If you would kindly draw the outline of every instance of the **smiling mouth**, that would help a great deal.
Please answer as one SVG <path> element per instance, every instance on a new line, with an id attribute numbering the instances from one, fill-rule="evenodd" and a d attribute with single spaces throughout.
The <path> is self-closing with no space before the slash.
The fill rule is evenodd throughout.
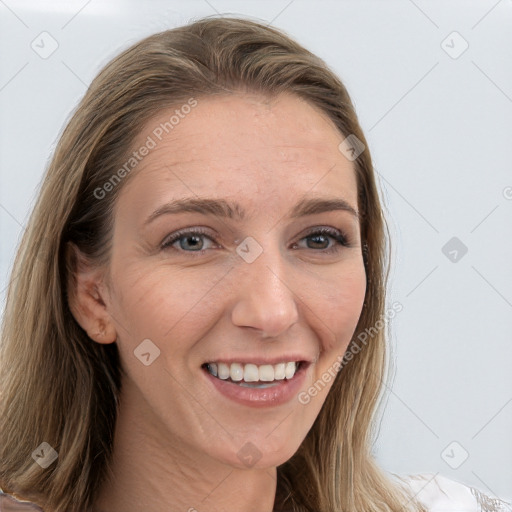
<path id="1" fill-rule="evenodd" d="M 272 365 L 270 364 L 258 365 L 250 363 L 233 363 L 211 362 L 202 364 L 202 368 L 214 377 L 243 387 L 260 388 L 266 388 L 275 386 L 285 380 L 292 380 L 298 370 L 308 365 L 307 361 L 293 361 L 289 362 L 284 362 Z"/>

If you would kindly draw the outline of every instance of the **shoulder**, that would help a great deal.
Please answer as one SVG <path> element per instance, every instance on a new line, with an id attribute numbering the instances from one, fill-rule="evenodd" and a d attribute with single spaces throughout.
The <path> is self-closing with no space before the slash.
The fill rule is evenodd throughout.
<path id="1" fill-rule="evenodd" d="M 480 490 L 443 476 L 439 474 L 425 473 L 420 474 L 400 476 L 393 474 L 391 475 L 402 483 L 411 491 L 413 496 L 425 506 L 429 512 L 512 512 L 512 504 L 507 501 L 491 497 Z"/>
<path id="2" fill-rule="evenodd" d="M 17 499 L 10 495 L 4 493 L 0 488 L 0 512 L 43 512 L 41 508 L 35 504 L 31 502 L 25 500 Z"/>

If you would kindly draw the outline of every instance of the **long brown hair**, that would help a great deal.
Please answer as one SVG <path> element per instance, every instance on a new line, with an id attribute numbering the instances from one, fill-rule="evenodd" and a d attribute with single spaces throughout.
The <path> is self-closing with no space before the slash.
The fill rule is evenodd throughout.
<path id="1" fill-rule="evenodd" d="M 206 96 L 248 90 L 270 96 L 285 92 L 295 94 L 321 109 L 345 136 L 353 135 L 367 146 L 346 88 L 324 62 L 278 30 L 247 20 L 231 18 L 208 18 L 147 37 L 111 60 L 93 81 L 62 134 L 18 250 L 9 284 L 0 348 L 0 486 L 5 492 L 31 499 L 53 512 L 82 512 L 91 510 L 109 468 L 122 374 L 116 344 L 93 343 L 69 311 L 67 289 L 76 267 L 66 248 L 71 241 L 97 265 L 108 264 L 115 200 L 126 179 L 99 201 L 97 191 L 120 169 L 141 126 L 162 108 Z M 278 468 L 278 491 L 274 510 L 332 512 L 424 510 L 377 466 L 372 453 L 376 409 L 381 399 L 387 364 L 385 330 L 373 327 L 384 318 L 388 265 L 386 228 L 368 148 L 355 159 L 367 286 L 364 307 L 348 353 L 357 342 L 357 335 L 373 328 L 375 332 L 363 348 L 343 365 L 310 432 L 292 458 Z M 43 470 L 30 455 L 44 441 L 58 452 L 57 462 Z"/>

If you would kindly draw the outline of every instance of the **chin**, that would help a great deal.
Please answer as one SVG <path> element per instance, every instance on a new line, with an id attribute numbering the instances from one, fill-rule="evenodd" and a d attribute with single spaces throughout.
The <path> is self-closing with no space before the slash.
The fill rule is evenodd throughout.
<path id="1" fill-rule="evenodd" d="M 252 441 L 248 440 L 242 443 L 235 451 L 231 452 L 226 460 L 226 453 L 216 455 L 226 463 L 231 466 L 241 469 L 262 469 L 273 468 L 281 465 L 288 461 L 297 451 L 300 445 L 300 442 L 290 445 L 290 438 L 283 440 L 282 446 L 276 446 L 276 440 L 271 442 L 263 436 L 258 440 L 255 435 Z"/>

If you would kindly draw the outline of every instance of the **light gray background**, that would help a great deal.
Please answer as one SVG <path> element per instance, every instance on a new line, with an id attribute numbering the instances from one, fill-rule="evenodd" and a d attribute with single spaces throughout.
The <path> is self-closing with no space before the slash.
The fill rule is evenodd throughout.
<path id="1" fill-rule="evenodd" d="M 392 322 L 392 340 L 396 362 L 395 380 L 388 396 L 375 453 L 385 469 L 401 474 L 424 472 L 439 473 L 507 499 L 512 497 L 512 236 L 512 143 L 512 4 L 511 0 L 459 1 L 224 1 L 35 1 L 0 0 L 0 229 L 0 286 L 2 305 L 15 249 L 55 142 L 66 120 L 99 68 L 121 50 L 148 34 L 189 22 L 191 18 L 218 13 L 242 14 L 268 21 L 287 32 L 325 60 L 345 82 L 354 101 L 374 159 L 390 224 L 394 251 L 389 300 L 399 300 L 404 308 Z M 55 52 L 43 59 L 30 45 L 51 50 L 52 38 L 59 44 Z M 458 247 L 441 248 L 453 237 L 459 238 Z M 460 56 L 465 40 L 470 47 Z M 459 243 L 469 250 L 463 257 Z"/>

